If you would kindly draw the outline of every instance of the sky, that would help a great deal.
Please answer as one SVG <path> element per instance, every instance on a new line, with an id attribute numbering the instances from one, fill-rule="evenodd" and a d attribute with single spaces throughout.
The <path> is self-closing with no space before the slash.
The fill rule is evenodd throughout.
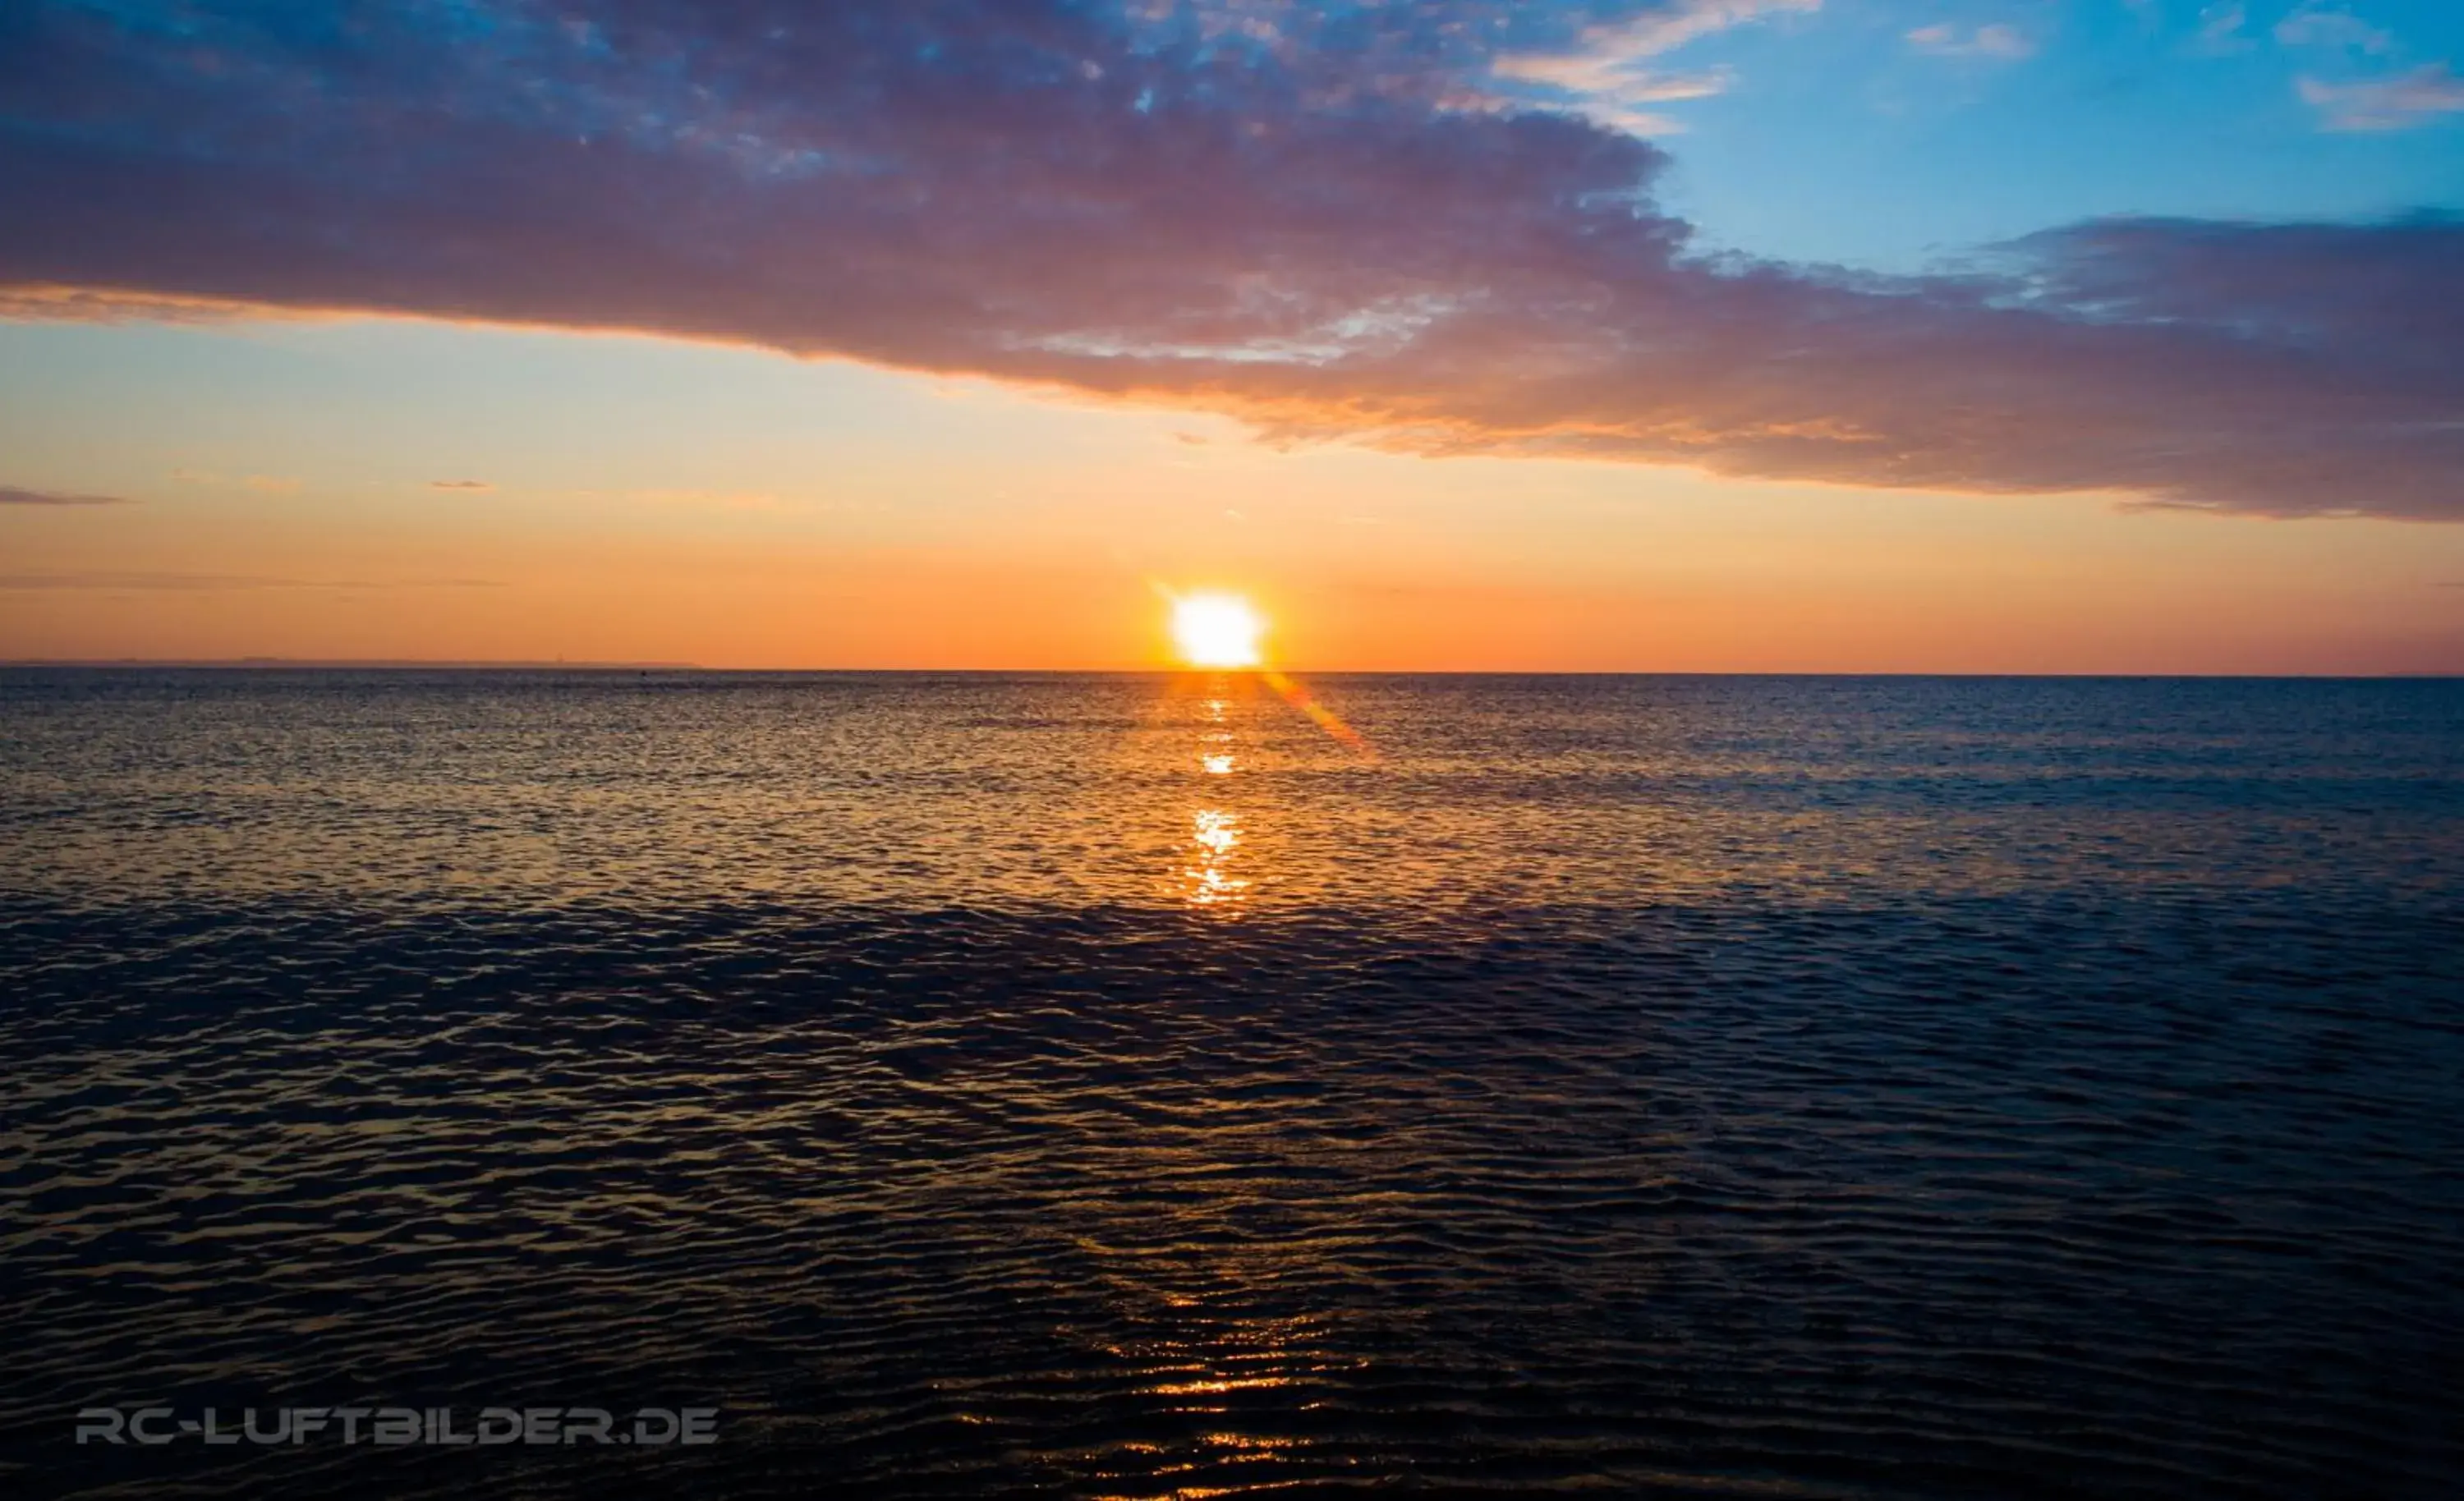
<path id="1" fill-rule="evenodd" d="M 773 0 L 33 4 L 0 9 L 0 659 L 570 660 L 774 667 L 1136 667 L 1170 662 L 1164 592 L 1226 589 L 1258 602 L 1275 661 L 1299 669 L 2344 673 L 2464 672 L 2464 8 L 2435 0 L 1655 0 L 1651 3 L 1287 5 L 1253 0 L 786 5 Z"/>

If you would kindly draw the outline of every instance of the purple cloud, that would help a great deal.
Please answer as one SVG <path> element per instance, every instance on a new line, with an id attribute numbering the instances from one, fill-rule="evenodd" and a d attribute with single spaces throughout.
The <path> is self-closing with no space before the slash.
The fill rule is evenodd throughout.
<path id="1" fill-rule="evenodd" d="M 0 506 L 67 508 L 93 507 L 129 504 L 125 497 L 93 494 L 58 492 L 13 487 L 0 486 Z"/>
<path id="2" fill-rule="evenodd" d="M 1687 465 L 1729 475 L 1991 491 L 2097 490 L 2245 512 L 2464 519 L 2464 363 L 2447 354 L 2464 298 L 2464 227 L 2432 218 L 2343 228 L 2146 220 L 2068 227 L 1997 249 L 1967 275 L 1884 277 L 1703 254 L 1651 194 L 1666 160 L 1653 144 L 1575 116 L 1497 101 L 1498 59 L 1557 54 L 1701 5 L 1529 7 L 1441 3 L 1407 11 L 932 0 L 826 5 L 627 0 L 458 5 L 380 0 L 347 9 L 33 5 L 0 23 L 0 308 L 236 304 L 647 331 L 1058 385 L 1236 414 L 1287 438 L 1348 438 L 1414 451 L 1541 453 Z"/>

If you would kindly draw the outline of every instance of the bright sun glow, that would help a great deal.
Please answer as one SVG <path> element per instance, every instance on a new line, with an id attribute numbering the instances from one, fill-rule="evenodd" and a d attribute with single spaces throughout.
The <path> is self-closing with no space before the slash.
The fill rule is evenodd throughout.
<path id="1" fill-rule="evenodd" d="M 1239 668 L 1256 666 L 1262 661 L 1259 642 L 1265 623 L 1244 598 L 1226 595 L 1195 595 L 1176 599 L 1173 612 L 1173 633 L 1181 657 L 1192 666 L 1214 668 Z"/>

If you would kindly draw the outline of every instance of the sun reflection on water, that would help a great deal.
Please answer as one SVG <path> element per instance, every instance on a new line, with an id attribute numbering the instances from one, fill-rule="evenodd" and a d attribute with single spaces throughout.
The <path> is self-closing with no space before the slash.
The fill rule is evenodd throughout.
<path id="1" fill-rule="evenodd" d="M 1242 842 L 1239 815 L 1221 809 L 1201 809 L 1194 812 L 1191 843 L 1196 855 L 1183 874 L 1190 883 L 1188 899 L 1192 905 L 1210 905 L 1242 901 L 1251 882 L 1231 873 L 1227 865 Z"/>
<path id="2" fill-rule="evenodd" d="M 1210 797 L 1209 804 L 1192 810 L 1180 876 L 1185 903 L 1193 907 L 1224 907 L 1244 902 L 1251 882 L 1234 870 L 1236 855 L 1244 843 L 1242 814 Z M 1236 770 L 1237 757 L 1229 697 L 1221 680 L 1200 703 L 1196 750 L 1199 769 L 1207 777 L 1230 776 Z"/>

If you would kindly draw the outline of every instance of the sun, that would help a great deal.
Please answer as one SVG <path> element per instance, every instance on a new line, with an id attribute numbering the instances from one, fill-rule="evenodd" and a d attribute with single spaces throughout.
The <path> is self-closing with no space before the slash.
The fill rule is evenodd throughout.
<path id="1" fill-rule="evenodd" d="M 1245 599 L 1222 593 L 1183 596 L 1173 602 L 1172 630 L 1181 658 L 1191 666 L 1222 669 L 1257 666 L 1261 660 L 1260 640 L 1265 628 L 1263 620 Z"/>

